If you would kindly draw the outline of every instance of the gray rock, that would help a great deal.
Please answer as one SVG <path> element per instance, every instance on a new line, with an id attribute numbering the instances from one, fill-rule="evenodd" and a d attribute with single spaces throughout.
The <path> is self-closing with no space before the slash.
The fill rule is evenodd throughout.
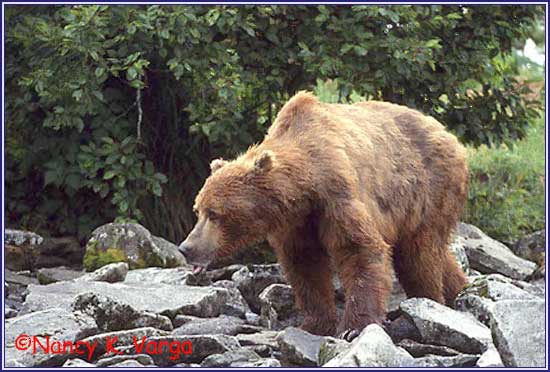
<path id="1" fill-rule="evenodd" d="M 400 305 L 400 309 L 416 326 L 420 334 L 423 343 L 438 345 L 447 346 L 466 353 L 476 354 L 481 353 L 485 350 L 490 343 L 491 337 L 490 330 L 476 319 L 471 314 L 454 310 L 429 299 L 423 298 L 412 298 L 405 301 Z"/>
<path id="2" fill-rule="evenodd" d="M 17 310 L 14 309 L 7 306 L 5 306 L 5 318 L 12 318 L 18 315 L 18 314 Z"/>
<path id="3" fill-rule="evenodd" d="M 42 268 L 37 271 L 37 279 L 40 284 L 48 284 L 60 281 L 66 281 L 75 279 L 80 277 L 84 275 L 85 273 L 81 271 L 68 268 L 69 267 L 61 266 L 60 267 Z"/>
<path id="4" fill-rule="evenodd" d="M 266 346 L 272 349 L 279 349 L 279 344 L 276 337 L 280 334 L 276 331 L 266 331 L 250 334 L 239 334 L 235 337 L 242 346 Z"/>
<path id="5" fill-rule="evenodd" d="M 293 292 L 291 286 L 284 284 L 271 284 L 262 291 L 259 296 L 261 307 L 261 323 L 268 328 L 277 330 L 291 326 L 298 326 L 300 317 L 298 311 L 295 309 Z"/>
<path id="6" fill-rule="evenodd" d="M 173 335 L 185 335 L 214 334 L 235 335 L 240 333 L 244 325 L 244 320 L 230 316 L 221 315 L 221 316 L 214 318 L 196 318 L 180 326 L 173 331 Z"/>
<path id="7" fill-rule="evenodd" d="M 223 280 L 231 280 L 233 274 L 238 271 L 245 266 L 241 264 L 233 264 L 231 265 L 222 267 L 218 269 L 210 270 L 207 271 L 206 274 L 212 282 L 215 282 Z"/>
<path id="8" fill-rule="evenodd" d="M 479 358 L 476 363 L 476 367 L 486 368 L 493 367 L 504 367 L 502 360 L 498 351 L 494 345 L 490 345 L 490 346 Z"/>
<path id="9" fill-rule="evenodd" d="M 385 326 L 385 329 L 395 343 L 397 343 L 404 339 L 408 339 L 417 341 L 421 341 L 421 336 L 417 328 L 411 319 L 403 315 L 401 315 L 395 319 Z"/>
<path id="10" fill-rule="evenodd" d="M 129 305 L 124 303 L 120 303 L 108 297 L 91 292 L 88 292 L 77 295 L 72 306 L 74 310 L 81 311 L 93 317 L 102 331 L 115 331 L 145 327 L 151 327 L 169 331 L 173 329 L 172 322 L 168 317 L 147 311 L 140 311 Z"/>
<path id="11" fill-rule="evenodd" d="M 464 238 L 460 236 L 455 235 L 454 240 L 449 244 L 449 248 L 455 257 L 456 261 L 464 272 L 469 274 L 470 266 L 467 254 L 465 248 L 464 249 L 465 243 Z"/>
<path id="12" fill-rule="evenodd" d="M 351 344 L 351 346 L 348 350 L 334 358 L 322 366 L 324 367 L 395 367 L 412 366 L 414 358 L 404 350 L 394 345 L 390 337 L 384 331 L 381 327 L 375 324 L 369 324 Z"/>
<path id="13" fill-rule="evenodd" d="M 337 356 L 342 354 L 348 351 L 352 344 L 344 340 L 332 337 L 325 337 L 323 342 L 320 347 L 318 354 L 318 365 L 322 366 Z"/>
<path id="14" fill-rule="evenodd" d="M 508 300 L 534 300 L 544 298 L 544 292 L 538 287 L 529 283 L 511 279 L 498 274 L 491 274 L 477 277 L 460 293 L 455 302 L 458 310 L 471 312 L 478 320 L 487 325 L 489 324 L 491 309 L 495 301 Z"/>
<path id="15" fill-rule="evenodd" d="M 136 341 L 140 343 L 144 340 L 147 340 L 154 337 L 165 336 L 170 333 L 150 327 L 142 327 L 144 328 L 139 328 L 121 331 L 103 333 L 94 335 L 83 339 L 83 342 L 92 345 L 96 345 L 90 358 L 90 360 L 94 360 L 101 356 L 106 357 L 110 357 L 121 354 L 129 350 L 133 351 L 129 354 L 141 354 L 145 353 L 145 350 L 137 351 L 134 349 Z"/>
<path id="16" fill-rule="evenodd" d="M 31 284 L 37 284 L 39 283 L 37 279 L 33 277 L 28 275 L 24 275 L 19 272 L 15 272 L 7 268 L 6 267 L 4 274 L 5 274 L 4 281 L 10 285 L 18 286 L 22 287 L 26 287 Z"/>
<path id="17" fill-rule="evenodd" d="M 282 355 L 282 359 L 288 363 L 300 366 L 317 366 L 319 350 L 324 341 L 324 337 L 311 334 L 298 328 L 290 327 L 281 332 L 277 338 Z"/>
<path id="18" fill-rule="evenodd" d="M 100 227 L 93 231 L 90 239 L 87 244 L 84 259 L 84 265 L 87 271 L 91 271 L 96 269 L 106 262 L 118 262 L 123 261 L 128 263 L 131 269 L 146 267 L 175 267 L 185 265 L 186 261 L 182 254 L 178 251 L 177 246 L 161 238 L 152 235 L 149 231 L 139 224 L 129 223 L 120 224 L 116 223 L 110 223 Z"/>
<path id="19" fill-rule="evenodd" d="M 258 361 L 260 358 L 260 356 L 254 352 L 250 350 L 243 349 L 234 351 L 226 352 L 222 354 L 216 354 L 208 356 L 201 362 L 201 367 L 213 368 L 211 367 L 234 367 L 233 363 L 242 362 L 249 362 Z"/>
<path id="20" fill-rule="evenodd" d="M 189 267 L 185 266 L 181 266 L 183 267 L 169 268 L 151 267 L 147 268 L 130 270 L 127 274 L 125 279 L 125 283 L 144 283 L 142 282 L 175 285 L 189 285 L 189 279 L 192 274 Z"/>
<path id="21" fill-rule="evenodd" d="M 24 304 L 24 311 L 29 312 L 41 310 L 51 307 L 53 303 L 59 307 L 70 309 L 74 298 L 79 294 L 90 292 L 107 297 L 118 303 L 128 305 L 139 311 L 146 311 L 163 315 L 173 318 L 178 314 L 196 315 L 206 317 L 214 317 L 220 314 L 228 297 L 228 291 L 218 288 L 168 285 L 153 283 L 117 283 L 95 282 L 74 282 L 60 282 L 47 285 L 32 285 L 28 287 L 29 292 Z"/>
<path id="22" fill-rule="evenodd" d="M 139 362 L 139 361 L 132 359 L 128 359 L 130 360 L 125 360 L 111 365 L 108 367 L 125 368 L 133 368 L 138 367 L 136 368 L 149 367 L 155 367 L 151 365 L 146 366 Z"/>
<path id="23" fill-rule="evenodd" d="M 120 282 L 124 281 L 129 269 L 128 263 L 122 262 L 117 262 L 103 266 L 91 273 L 85 275 L 77 279 L 83 281 L 101 281 L 111 283 Z"/>
<path id="24" fill-rule="evenodd" d="M 62 366 L 62 367 L 79 368 L 93 368 L 97 366 L 93 364 L 85 361 L 81 359 L 68 359 Z"/>
<path id="25" fill-rule="evenodd" d="M 518 256 L 536 263 L 540 264 L 545 255 L 545 230 L 541 230 L 527 235 L 517 241 L 511 248 L 514 253 Z"/>
<path id="26" fill-rule="evenodd" d="M 245 319 L 247 323 L 253 325 L 257 326 L 261 325 L 261 319 L 260 315 L 257 314 L 249 311 L 245 313 Z"/>
<path id="27" fill-rule="evenodd" d="M 504 300 L 495 303 L 490 314 L 493 339 L 505 366 L 510 367 L 545 367 L 545 302 L 540 300 L 530 301 Z"/>
<path id="28" fill-rule="evenodd" d="M 55 342 L 74 342 L 98 331 L 95 321 L 87 315 L 79 313 L 72 313 L 64 309 L 54 308 L 8 319 L 5 323 L 5 338 L 6 346 L 5 350 L 6 366 L 22 366 L 26 367 L 39 366 L 49 367 L 60 366 L 71 356 L 70 352 L 57 354 L 42 352 L 43 350 L 37 342 L 46 347 L 49 339 L 50 346 Z M 16 349 L 16 339 L 22 335 L 27 335 L 31 338 L 25 339 L 24 343 L 19 338 L 18 345 L 34 345 L 38 348 L 34 355 L 31 347 L 25 351 Z"/>
<path id="29" fill-rule="evenodd" d="M 129 360 L 134 360 L 138 362 L 143 366 L 154 365 L 153 359 L 149 355 L 145 354 L 137 354 L 133 355 L 117 355 L 110 357 L 104 358 L 97 360 L 96 365 L 98 367 L 105 367 L 115 365 L 122 362 Z"/>
<path id="30" fill-rule="evenodd" d="M 231 281 L 225 280 L 212 283 L 211 287 L 216 288 L 222 288 L 226 290 L 228 295 L 226 300 L 221 309 L 221 312 L 224 314 L 231 315 L 245 319 L 245 314 L 250 312 L 250 308 L 248 304 L 241 293 L 236 287 L 235 283 Z"/>
<path id="31" fill-rule="evenodd" d="M 32 232 L 18 230 L 6 229 L 5 231 L 4 246 L 5 267 L 9 269 L 17 271 L 22 270 L 31 270 L 35 268 L 35 263 L 39 253 L 39 245 L 44 241 L 42 237 Z"/>
<path id="32" fill-rule="evenodd" d="M 414 359 L 412 367 L 418 367 L 422 368 L 431 367 L 474 367 L 479 358 L 479 355 L 463 354 L 454 356 L 450 356 L 430 355 L 423 357 Z"/>
<path id="33" fill-rule="evenodd" d="M 459 352 L 453 349 L 449 348 L 445 346 L 433 345 L 420 343 L 416 341 L 408 339 L 405 339 L 396 344 L 404 349 L 414 357 L 416 358 L 425 356 L 429 355 L 446 356 L 456 356 L 460 354 Z"/>
<path id="34" fill-rule="evenodd" d="M 276 359 L 272 358 L 263 358 L 256 361 L 246 362 L 235 362 L 230 365 L 230 367 L 251 368 L 265 368 L 280 367 L 282 366 L 280 362 Z"/>
<path id="35" fill-rule="evenodd" d="M 231 336 L 221 335 L 187 335 L 183 336 L 169 336 L 147 337 L 145 344 L 139 343 L 128 350 L 129 353 L 141 353 L 141 346 L 152 358 L 157 366 L 170 366 L 180 363 L 200 363 L 208 356 L 214 354 L 222 354 L 229 351 L 235 351 L 240 348 L 239 344 L 235 338 Z M 170 344 L 174 345 L 172 351 L 170 349 Z"/>
<path id="36" fill-rule="evenodd" d="M 536 265 L 533 263 L 517 256 L 505 245 L 489 237 L 476 227 L 462 223 L 458 227 L 458 235 L 463 238 L 462 240 L 471 268 L 486 274 L 491 273 L 498 273 L 516 279 L 524 279 L 531 275 L 536 269 Z"/>
<path id="37" fill-rule="evenodd" d="M 23 246 L 27 245 L 32 246 L 36 246 L 41 245 L 44 239 L 39 235 L 33 232 L 13 229 L 4 229 L 4 243 L 7 244 L 17 246 Z"/>
<path id="38" fill-rule="evenodd" d="M 172 321 L 172 323 L 175 329 L 176 328 L 181 327 L 181 326 L 197 319 L 203 319 L 194 316 L 184 315 L 176 315 L 176 316 Z"/>
<path id="39" fill-rule="evenodd" d="M 278 283 L 285 284 L 286 282 L 280 267 L 278 264 L 270 264 L 268 265 L 251 265 L 244 267 L 236 272 L 232 276 L 232 280 L 236 283 L 237 287 L 249 305 L 253 312 L 260 313 L 261 309 L 261 304 L 258 296 L 265 288 L 271 284 Z"/>

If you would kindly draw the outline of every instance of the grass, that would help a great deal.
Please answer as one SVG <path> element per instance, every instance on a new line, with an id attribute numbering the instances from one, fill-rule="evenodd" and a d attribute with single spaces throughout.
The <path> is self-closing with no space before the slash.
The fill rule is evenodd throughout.
<path id="1" fill-rule="evenodd" d="M 509 243 L 514 241 L 526 234 L 544 228 L 545 222 L 545 137 L 544 118 L 540 118 L 530 128 L 526 137 L 509 146 L 469 148 L 470 186 L 469 198 L 463 221 L 476 225 L 488 234 L 496 239 Z"/>

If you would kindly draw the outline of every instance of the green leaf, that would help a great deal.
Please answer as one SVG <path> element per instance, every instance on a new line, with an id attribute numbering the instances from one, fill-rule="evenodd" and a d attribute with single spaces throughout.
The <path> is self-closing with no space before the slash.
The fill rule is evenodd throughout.
<path id="1" fill-rule="evenodd" d="M 113 178 L 114 176 L 115 178 L 116 173 L 113 171 L 108 171 L 104 174 L 103 178 L 104 180 L 108 180 Z"/>
<path id="2" fill-rule="evenodd" d="M 160 197 L 162 196 L 162 188 L 159 183 L 155 183 L 152 190 L 155 196 Z"/>
<path id="3" fill-rule="evenodd" d="M 128 68 L 127 73 L 128 80 L 132 80 L 136 79 L 138 73 L 137 73 L 136 69 L 133 66 Z"/>

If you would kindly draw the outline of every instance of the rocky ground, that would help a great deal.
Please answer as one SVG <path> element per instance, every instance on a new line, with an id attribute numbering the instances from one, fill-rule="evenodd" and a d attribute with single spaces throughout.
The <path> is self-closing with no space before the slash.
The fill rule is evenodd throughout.
<path id="1" fill-rule="evenodd" d="M 249 367 L 304 366 L 347 367 L 542 367 L 545 362 L 545 299 L 544 232 L 526 237 L 510 248 L 490 238 L 474 226 L 460 224 L 451 248 L 470 280 L 470 285 L 457 297 L 455 309 L 421 298 L 407 299 L 396 281 L 387 320 L 383 326 L 370 325 L 351 343 L 335 338 L 312 335 L 297 328 L 301 319 L 294 307 L 292 291 L 278 265 L 230 265 L 195 276 L 173 244 L 153 236 L 140 225 L 109 225 L 96 229 L 84 252 L 70 240 L 48 240 L 31 233 L 6 230 L 5 313 L 6 366 L 87 366 L 152 367 L 156 366 Z M 69 352 L 49 353 L 17 350 L 20 334 L 36 336 L 37 342 L 80 341 L 96 347 L 81 355 Z M 336 280 L 338 306 L 342 308 L 344 298 Z M 90 273 L 77 269 L 83 263 Z M 126 262 L 105 264 L 114 260 Z M 170 345 L 181 345 L 177 351 Z"/>

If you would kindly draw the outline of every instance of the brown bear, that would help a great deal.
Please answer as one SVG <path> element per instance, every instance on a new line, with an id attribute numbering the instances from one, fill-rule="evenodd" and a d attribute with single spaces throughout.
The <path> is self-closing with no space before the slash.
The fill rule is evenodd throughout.
<path id="1" fill-rule="evenodd" d="M 426 297 L 449 305 L 467 282 L 448 247 L 452 231 L 457 223 L 467 196 L 468 173 L 465 148 L 434 119 L 406 107 L 390 103 L 370 101 L 351 105 L 322 103 L 311 93 L 299 92 L 282 108 L 263 141 L 232 161 L 214 160 L 211 165 L 212 173 L 197 196 L 194 206 L 198 222 L 179 248 L 198 273 L 215 258 L 228 255 L 245 246 L 266 239 L 274 249 L 295 294 L 297 306 L 304 312 L 303 329 L 315 334 L 330 335 L 337 333 L 346 338 L 353 337 L 367 324 L 383 322 L 392 283 L 392 263 L 399 280 L 409 297 Z M 344 314 L 338 329 L 332 280 L 332 267 L 338 273 L 346 298 Z"/>

